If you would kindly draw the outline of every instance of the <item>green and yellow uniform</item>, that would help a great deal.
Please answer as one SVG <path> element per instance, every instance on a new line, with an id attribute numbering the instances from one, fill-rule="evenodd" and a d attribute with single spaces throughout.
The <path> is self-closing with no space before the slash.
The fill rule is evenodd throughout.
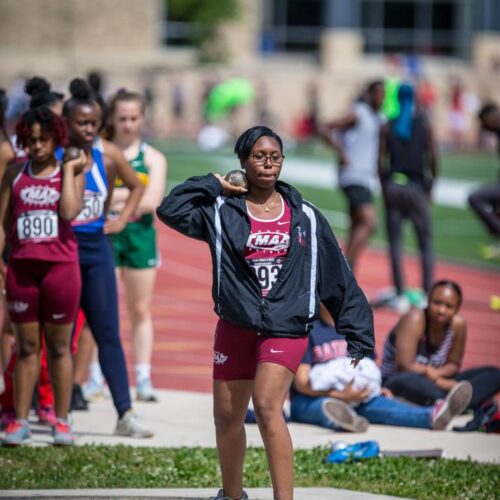
<path id="1" fill-rule="evenodd" d="M 159 261 L 156 240 L 156 231 L 154 227 L 154 219 L 152 213 L 147 213 L 138 218 L 131 219 L 120 233 L 112 234 L 112 243 L 115 262 L 115 267 L 126 267 L 138 269 L 144 269 L 158 267 Z M 135 171 L 137 176 L 142 183 L 147 186 L 149 182 L 149 171 L 144 161 L 145 153 L 148 147 L 146 143 L 142 143 L 136 158 L 130 161 L 130 164 Z M 123 188 L 122 180 L 118 178 L 115 184 L 115 189 Z"/>

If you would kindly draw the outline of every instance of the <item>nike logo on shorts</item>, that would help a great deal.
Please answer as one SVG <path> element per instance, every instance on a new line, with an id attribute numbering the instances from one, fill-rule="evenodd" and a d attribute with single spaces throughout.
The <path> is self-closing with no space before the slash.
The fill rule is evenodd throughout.
<path id="1" fill-rule="evenodd" d="M 67 315 L 64 313 L 60 314 L 52 314 L 53 319 L 56 320 L 64 318 Z"/>
<path id="2" fill-rule="evenodd" d="M 284 353 L 284 351 L 280 350 L 275 350 L 273 347 L 272 349 L 271 347 L 270 352 L 274 354 L 275 353 Z"/>

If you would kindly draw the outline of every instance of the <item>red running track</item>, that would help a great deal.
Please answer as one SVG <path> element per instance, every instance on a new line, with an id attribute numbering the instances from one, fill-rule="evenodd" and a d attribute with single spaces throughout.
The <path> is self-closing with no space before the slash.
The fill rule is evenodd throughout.
<path id="1" fill-rule="evenodd" d="M 153 302 L 153 319 L 155 330 L 155 339 L 153 359 L 153 383 L 159 388 L 198 391 L 211 391 L 212 337 L 216 320 L 211 297 L 211 258 L 206 244 L 183 236 L 158 224 L 159 243 L 163 264 L 159 271 Z M 498 365 L 500 361 L 500 312 L 492 312 L 489 307 L 489 297 L 494 294 L 500 295 L 500 272 L 446 263 L 439 261 L 436 266 L 435 279 L 450 278 L 457 280 L 463 287 L 465 300 L 461 312 L 468 324 L 468 338 L 463 368 L 489 364 Z M 385 252 L 371 249 L 362 256 L 358 266 L 358 280 L 366 295 L 371 299 L 379 290 L 390 285 L 390 273 L 388 259 Z M 398 318 L 397 314 L 389 310 L 379 309 L 374 312 L 377 350 L 381 354 L 384 339 Z M 413 257 L 406 257 L 403 263 L 408 287 L 419 287 L 419 261 Z M 131 348 L 129 337 L 129 325 L 124 305 L 122 290 L 120 293 L 122 335 L 129 368 L 132 367 Z"/>

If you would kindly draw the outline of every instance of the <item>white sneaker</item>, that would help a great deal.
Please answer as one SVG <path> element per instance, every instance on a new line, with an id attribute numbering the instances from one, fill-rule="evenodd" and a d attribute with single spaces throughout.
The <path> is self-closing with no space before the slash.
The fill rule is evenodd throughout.
<path id="1" fill-rule="evenodd" d="M 140 423 L 138 418 L 130 408 L 121 418 L 119 418 L 113 435 L 130 437 L 139 438 L 150 438 L 155 434 Z"/>
<path id="2" fill-rule="evenodd" d="M 455 416 L 459 415 L 466 409 L 470 402 L 472 397 L 472 385 L 467 381 L 461 381 L 454 386 L 448 394 L 446 398 L 437 402 L 433 409 L 431 418 L 432 420 L 432 430 L 445 430 L 449 423 Z"/>
<path id="3" fill-rule="evenodd" d="M 394 298 L 387 303 L 388 307 L 397 312 L 401 314 L 404 314 L 409 311 L 411 307 L 411 303 L 405 295 L 395 295 Z"/>
<path id="4" fill-rule="evenodd" d="M 105 395 L 105 385 L 103 381 L 103 383 L 99 383 L 93 380 L 94 379 L 90 379 L 82 385 L 82 390 L 84 398 L 88 401 L 94 401 L 92 402 L 98 401 L 104 399 Z"/>
<path id="5" fill-rule="evenodd" d="M 150 379 L 148 378 L 137 383 L 136 390 L 136 398 L 138 401 L 151 402 L 157 402 L 158 399 L 153 386 Z"/>
<path id="6" fill-rule="evenodd" d="M 327 415 L 335 426 L 348 431 L 360 433 L 366 432 L 369 426 L 369 423 L 367 419 L 359 415 L 345 402 L 337 399 L 328 399 L 323 402 L 322 407 L 324 414 Z"/>

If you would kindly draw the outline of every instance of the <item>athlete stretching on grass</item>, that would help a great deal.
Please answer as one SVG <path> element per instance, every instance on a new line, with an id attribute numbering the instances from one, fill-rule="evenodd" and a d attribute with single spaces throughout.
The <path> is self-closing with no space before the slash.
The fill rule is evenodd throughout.
<path id="1" fill-rule="evenodd" d="M 248 498 L 243 491 L 243 466 L 246 444 L 244 421 L 250 398 L 252 398 L 269 465 L 275 499 L 286 500 L 293 499 L 293 447 L 283 415 L 282 409 L 295 373 L 307 346 L 309 333 L 322 301 L 334 318 L 339 331 L 347 337 L 349 354 L 355 359 L 371 354 L 374 348 L 373 325 L 371 310 L 350 269 L 327 222 L 317 209 L 303 200 L 299 192 L 290 185 L 278 181 L 284 158 L 281 138 L 267 127 L 258 126 L 245 131 L 236 142 L 235 151 L 250 183 L 249 190 L 233 186 L 217 174 L 191 178 L 174 189 L 157 210 L 158 217 L 166 224 L 188 236 L 206 241 L 209 245 L 213 261 L 213 297 L 219 321 L 215 331 L 213 376 L 214 416 L 223 487 L 214 499 L 233 499 Z"/>

